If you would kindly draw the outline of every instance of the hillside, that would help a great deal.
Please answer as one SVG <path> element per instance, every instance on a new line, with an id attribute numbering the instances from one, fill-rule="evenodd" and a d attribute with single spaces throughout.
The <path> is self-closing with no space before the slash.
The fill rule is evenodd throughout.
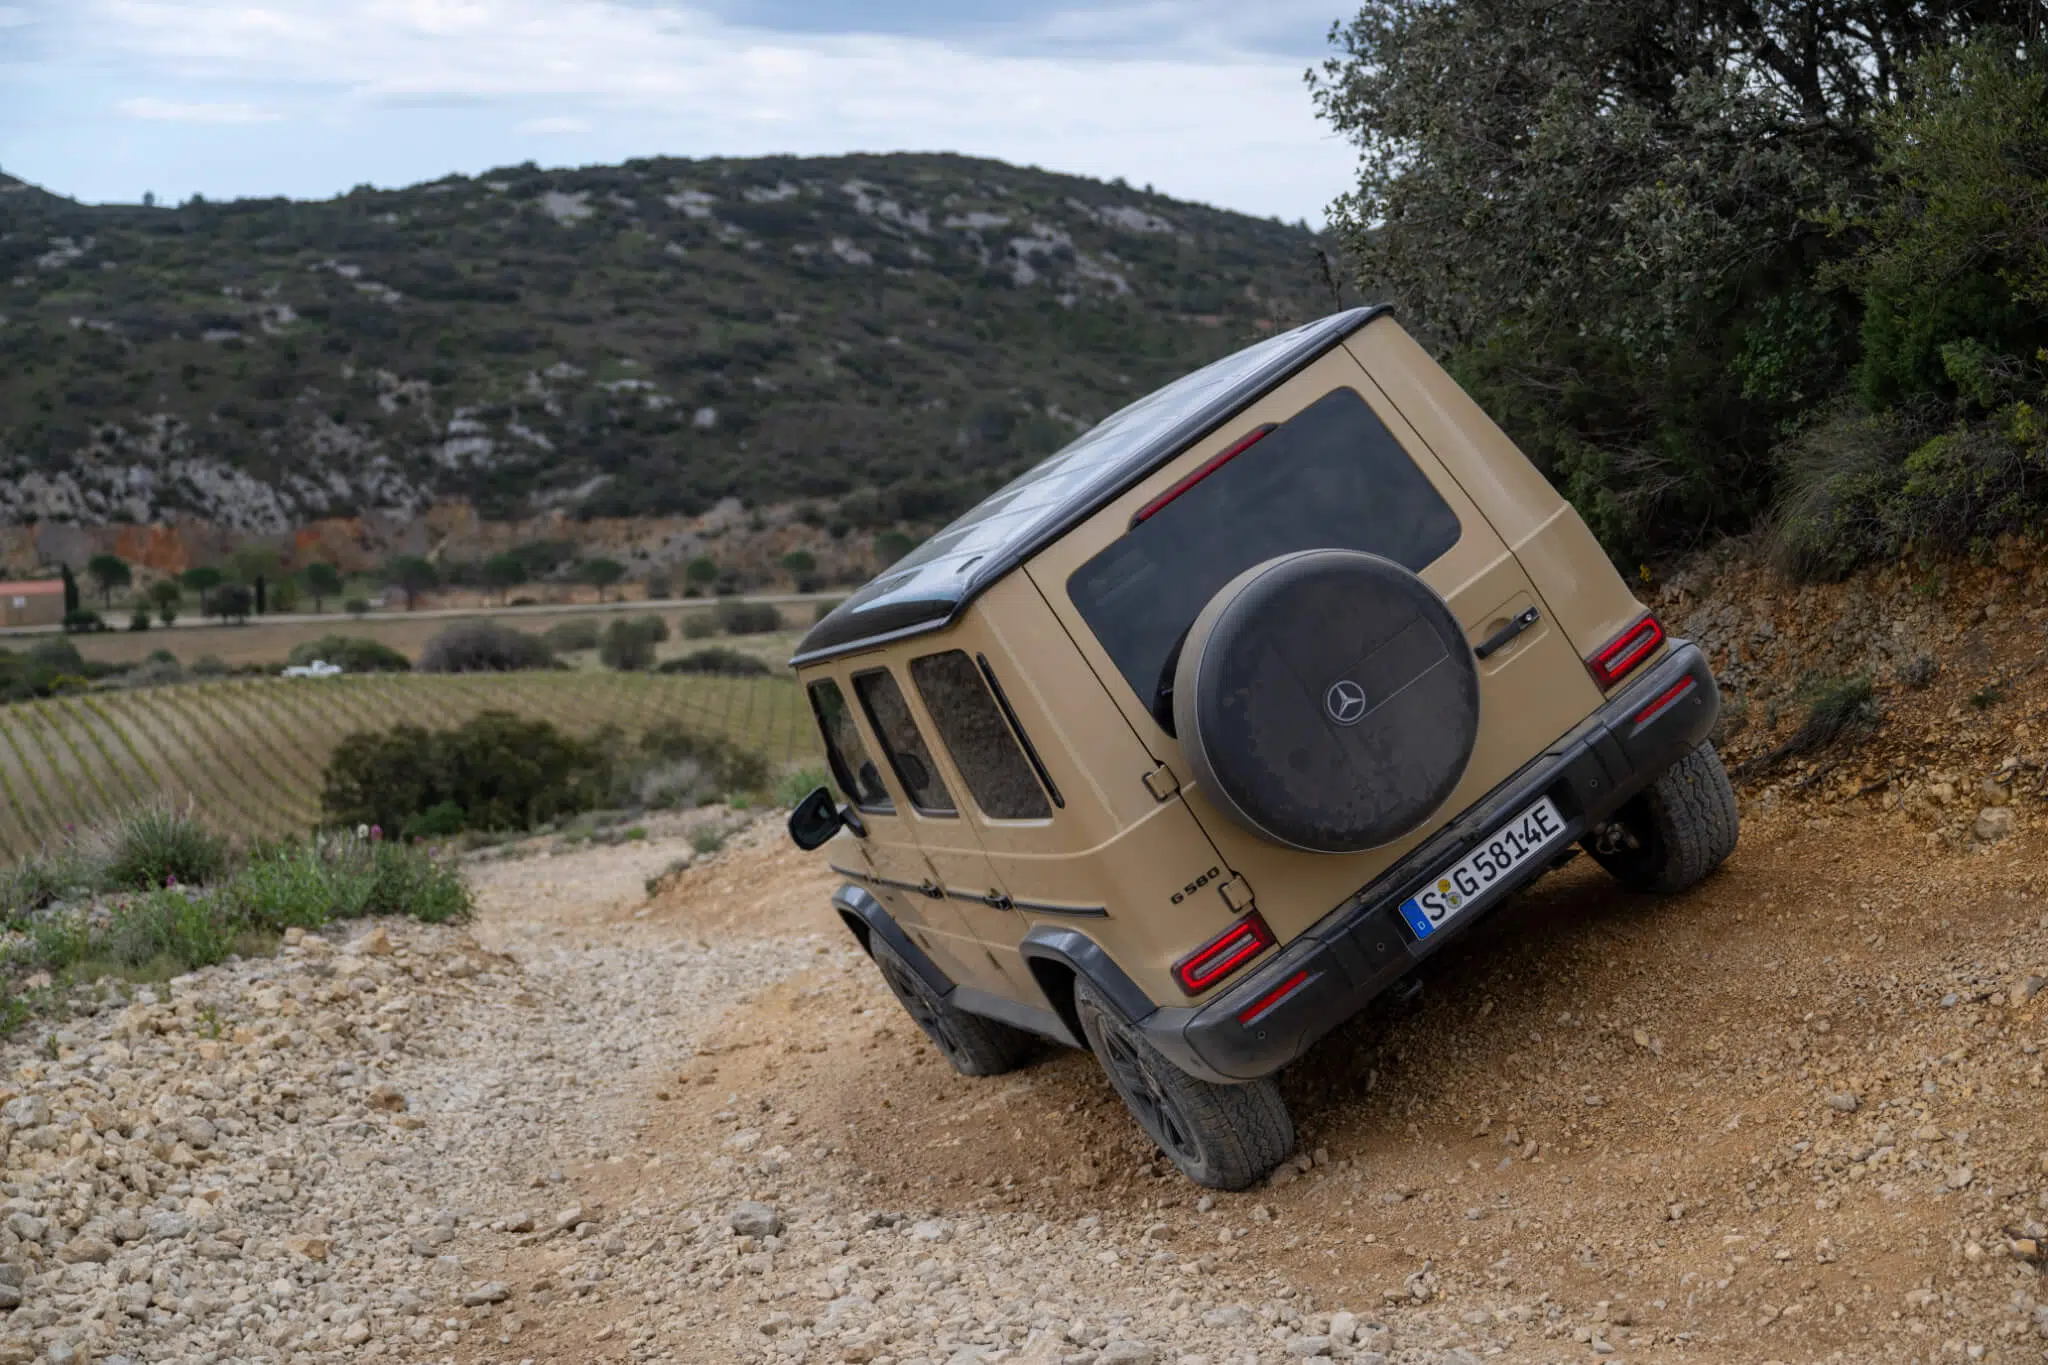
<path id="1" fill-rule="evenodd" d="M 0 175 L 0 521 L 138 522 L 190 517 L 245 531 L 273 532 L 319 518 L 467 500 L 486 517 L 697 515 L 728 495 L 756 502 L 835 501 L 842 524 L 868 528 L 944 515 L 1146 389 L 1263 333 L 1328 309 L 1309 232 L 1110 184 L 951 155 L 884 155 L 827 159 L 649 160 L 569 171 L 523 166 L 386 192 L 364 188 L 328 202 L 257 200 L 162 207 L 85 206 Z"/>

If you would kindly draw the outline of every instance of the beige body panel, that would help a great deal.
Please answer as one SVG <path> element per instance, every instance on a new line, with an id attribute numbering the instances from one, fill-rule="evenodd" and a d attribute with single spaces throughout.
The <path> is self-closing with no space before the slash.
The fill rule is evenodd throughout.
<path id="1" fill-rule="evenodd" d="M 1374 378 L 1389 401 L 1482 511 L 1527 573 L 1547 609 L 1545 615 L 1561 629 L 1578 658 L 1589 656 L 1637 621 L 1644 611 L 1578 514 L 1469 395 L 1393 320 L 1392 318 L 1381 317 L 1352 335 L 1344 346 Z"/>

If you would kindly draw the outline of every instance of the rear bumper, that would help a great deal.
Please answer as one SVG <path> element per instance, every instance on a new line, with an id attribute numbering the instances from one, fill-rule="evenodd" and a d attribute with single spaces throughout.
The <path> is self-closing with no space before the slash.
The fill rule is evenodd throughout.
<path id="1" fill-rule="evenodd" d="M 1194 1007 L 1162 1007 L 1133 1022 L 1171 1061 L 1192 1074 L 1224 1082 L 1257 1079 L 1285 1065 L 1428 957 L 1487 922 L 1493 909 L 1568 853 L 1585 834 L 1707 738 L 1719 715 L 1719 693 L 1704 655 L 1688 642 L 1676 641 L 1661 660 L 1573 731 L 1243 980 L 1213 1000 Z M 1397 907 L 1517 813 L 1544 795 L 1553 800 L 1566 825 L 1540 855 L 1492 886 L 1426 937 L 1418 940 Z M 1247 1021 L 1239 1016 L 1300 976 L 1301 983 Z"/>

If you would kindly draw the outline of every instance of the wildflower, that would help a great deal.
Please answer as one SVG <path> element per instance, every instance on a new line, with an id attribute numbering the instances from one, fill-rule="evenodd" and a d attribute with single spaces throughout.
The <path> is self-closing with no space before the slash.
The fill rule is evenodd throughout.
<path id="1" fill-rule="evenodd" d="M 381 841 L 383 834 L 380 825 L 373 824 L 369 828 L 369 837 L 374 841 Z"/>
<path id="2" fill-rule="evenodd" d="M 367 839 L 370 834 L 370 827 L 366 824 L 359 824 L 356 831 L 356 836 L 360 839 Z"/>
<path id="3" fill-rule="evenodd" d="M 179 885 L 178 880 L 174 872 L 166 874 L 165 885 L 167 889 L 175 888 Z"/>

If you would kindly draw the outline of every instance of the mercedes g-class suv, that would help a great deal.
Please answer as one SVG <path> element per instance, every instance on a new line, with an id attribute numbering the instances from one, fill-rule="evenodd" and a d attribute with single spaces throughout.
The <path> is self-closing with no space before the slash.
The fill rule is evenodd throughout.
<path id="1" fill-rule="evenodd" d="M 1242 1189 L 1290 1155 L 1295 1135 L 1273 1075 L 1452 940 L 1482 927 L 1510 893 L 1583 847 L 1627 887 L 1677 893 L 1714 871 L 1737 842 L 1737 802 L 1709 737 L 1720 703 L 1705 657 L 1643 610 L 1577 515 L 1508 438 L 1382 308 L 1357 308 L 1257 343 L 1121 410 L 989 498 L 849 598 L 811 629 L 795 657 L 838 789 L 819 788 L 791 813 L 790 834 L 805 849 L 826 846 L 844 883 L 833 903 L 906 1010 L 961 1073 L 991 1075 L 1021 1064 L 1041 1037 L 1092 1051 L 1148 1136 L 1196 1183 Z"/>

